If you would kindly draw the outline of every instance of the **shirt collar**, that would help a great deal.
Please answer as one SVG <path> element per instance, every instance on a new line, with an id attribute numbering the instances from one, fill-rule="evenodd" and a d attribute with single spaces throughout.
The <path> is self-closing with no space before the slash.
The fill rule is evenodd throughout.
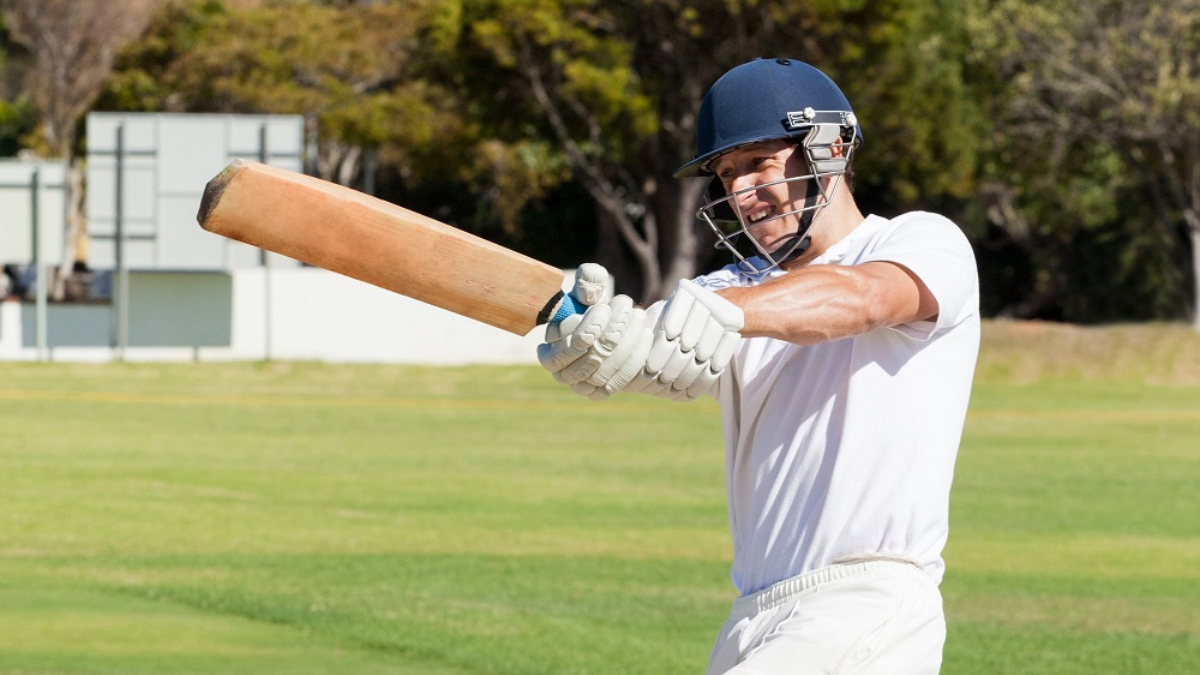
<path id="1" fill-rule="evenodd" d="M 887 223 L 887 219 L 874 215 L 868 215 L 864 220 L 843 238 L 831 246 L 819 256 L 808 264 L 835 264 L 840 262 L 850 253 L 855 243 L 872 235 Z"/>
<path id="2" fill-rule="evenodd" d="M 816 258 L 809 262 L 808 265 L 827 264 L 836 264 L 840 262 L 849 254 L 854 243 L 872 235 L 886 224 L 889 220 L 876 215 L 869 215 L 849 233 Z M 767 271 L 749 272 L 744 269 L 739 269 L 739 273 L 747 278 L 762 281 L 786 274 L 785 270 L 775 268 Z M 762 268 L 769 264 L 760 257 L 756 256 L 746 259 L 747 263 L 757 268 Z"/>

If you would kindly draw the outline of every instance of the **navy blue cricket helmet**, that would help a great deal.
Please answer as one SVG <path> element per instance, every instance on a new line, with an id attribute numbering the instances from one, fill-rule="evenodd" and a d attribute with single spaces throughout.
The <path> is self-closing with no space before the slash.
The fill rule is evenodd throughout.
<path id="1" fill-rule="evenodd" d="M 759 58 L 733 68 L 714 83 L 704 98 L 697 119 L 697 156 L 675 172 L 674 176 L 680 178 L 708 175 L 707 166 L 711 160 L 728 151 L 745 144 L 788 137 L 805 137 L 815 124 L 835 124 L 854 136 L 844 139 L 858 145 L 862 139 L 862 134 L 849 102 L 835 83 L 825 74 L 809 64 L 786 58 Z"/>
<path id="2" fill-rule="evenodd" d="M 677 178 L 714 175 L 709 166 L 724 153 L 752 143 L 793 138 L 804 158 L 809 172 L 731 193 L 714 176 L 709 183 L 706 203 L 697 211 L 697 217 L 708 224 L 717 236 L 716 246 L 731 251 L 742 268 L 749 272 L 764 272 L 784 265 L 802 256 L 811 242 L 808 232 L 823 209 L 829 204 L 863 136 L 856 117 L 843 93 L 829 77 L 810 65 L 790 58 L 756 59 L 732 69 L 715 82 L 705 96 L 697 120 L 697 156 L 674 173 Z M 804 183 L 806 196 L 800 205 L 791 206 L 766 218 L 749 222 L 741 210 L 738 197 L 759 188 L 782 182 Z M 783 218 L 795 218 L 795 230 L 772 250 L 766 249 L 754 234 L 763 224 Z"/>

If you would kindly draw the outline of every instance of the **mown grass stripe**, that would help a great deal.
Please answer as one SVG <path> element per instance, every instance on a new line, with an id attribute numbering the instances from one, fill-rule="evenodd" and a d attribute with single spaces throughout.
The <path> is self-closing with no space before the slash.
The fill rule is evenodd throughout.
<path id="1" fill-rule="evenodd" d="M 0 400 L 22 401 L 78 402 L 181 406 L 196 405 L 274 407 L 312 407 L 327 408 L 346 407 L 466 409 L 564 410 L 593 412 L 598 409 L 595 403 L 563 396 L 562 400 L 509 399 L 505 400 L 431 396 L 413 397 L 338 395 L 334 396 L 242 395 L 212 394 L 138 393 L 90 390 L 24 390 L 0 389 Z M 1058 410 L 1015 408 L 975 407 L 968 410 L 969 418 L 1026 418 L 1107 421 L 1151 422 L 1156 421 L 1200 421 L 1200 410 L 1113 409 L 1109 408 L 1073 408 Z M 624 400 L 618 399 L 600 404 L 607 410 L 645 411 L 644 399 L 631 397 Z M 667 404 L 661 411 L 669 411 L 677 406 Z"/>

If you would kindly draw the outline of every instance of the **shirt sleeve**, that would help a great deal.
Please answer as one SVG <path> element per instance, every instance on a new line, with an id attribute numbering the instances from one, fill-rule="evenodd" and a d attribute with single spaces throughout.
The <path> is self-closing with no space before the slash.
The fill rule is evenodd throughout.
<path id="1" fill-rule="evenodd" d="M 738 271 L 735 266 L 731 265 L 710 273 L 696 277 L 693 280 L 696 284 L 707 290 L 714 292 L 733 287 L 743 286 L 747 285 Z"/>
<path id="2" fill-rule="evenodd" d="M 979 300 L 978 273 L 974 253 L 965 235 L 953 222 L 939 215 L 923 212 L 916 212 L 893 220 L 860 262 L 883 261 L 895 263 L 905 267 L 924 283 L 937 301 L 938 313 L 935 320 L 914 322 L 893 327 L 913 339 L 926 340 L 938 333 L 949 329 L 978 313 Z"/>

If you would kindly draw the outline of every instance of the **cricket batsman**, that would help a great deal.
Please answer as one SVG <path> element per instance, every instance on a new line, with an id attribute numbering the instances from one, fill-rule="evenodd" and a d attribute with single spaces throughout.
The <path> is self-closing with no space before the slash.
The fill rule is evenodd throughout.
<path id="1" fill-rule="evenodd" d="M 950 489 L 976 363 L 980 334 L 977 268 L 971 247 L 957 225 L 938 214 L 915 211 L 891 218 L 862 214 L 853 196 L 853 159 L 864 138 L 857 119 L 840 87 L 818 69 L 790 58 L 756 59 L 730 70 L 710 87 L 697 119 L 697 155 L 676 172 L 676 178 L 710 177 L 708 202 L 697 212 L 736 259 L 723 269 L 680 283 L 666 300 L 641 309 L 626 295 L 610 296 L 605 269 L 584 264 L 572 294 L 588 311 L 549 327 L 538 358 L 557 381 L 597 401 L 619 392 L 635 392 L 688 402 L 704 395 L 717 399 L 723 422 L 729 522 L 733 541 L 732 581 L 739 594 L 713 648 L 707 673 L 741 675 L 844 673 L 891 675 L 934 674 L 940 670 L 945 633 L 941 594 Z"/>

